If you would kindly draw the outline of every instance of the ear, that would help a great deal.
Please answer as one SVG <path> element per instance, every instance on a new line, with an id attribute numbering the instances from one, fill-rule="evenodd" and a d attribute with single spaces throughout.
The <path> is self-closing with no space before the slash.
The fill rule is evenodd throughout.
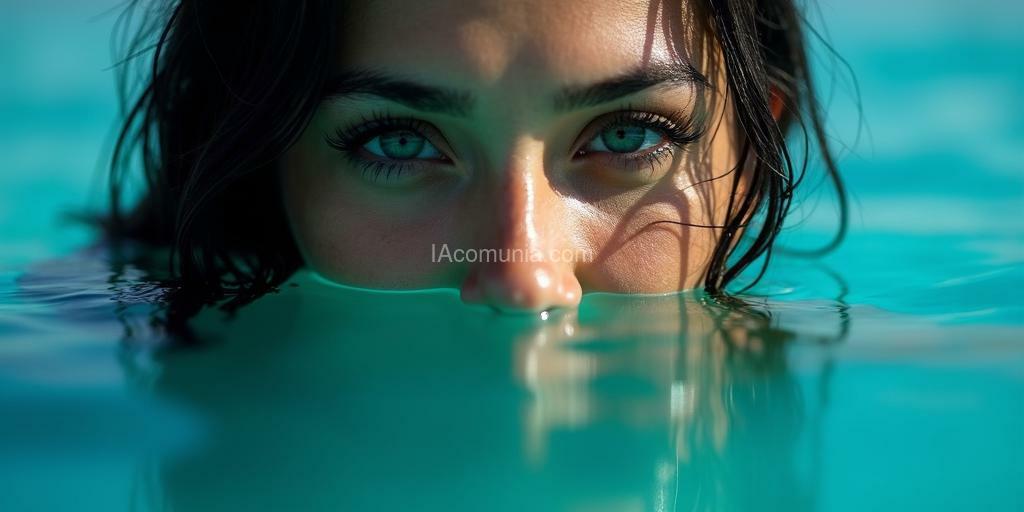
<path id="1" fill-rule="evenodd" d="M 769 107 L 772 115 L 776 122 L 781 120 L 785 106 L 784 100 L 777 87 L 771 85 L 769 92 Z"/>

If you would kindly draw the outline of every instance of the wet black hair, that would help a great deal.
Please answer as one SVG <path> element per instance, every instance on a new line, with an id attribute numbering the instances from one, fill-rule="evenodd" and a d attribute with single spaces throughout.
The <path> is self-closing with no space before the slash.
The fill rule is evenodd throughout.
<path id="1" fill-rule="evenodd" d="M 218 303 L 230 309 L 275 289 L 303 264 L 286 219 L 276 171 L 279 158 L 300 136 L 321 100 L 335 49 L 336 11 L 343 3 L 323 0 L 264 0 L 256 2 L 181 0 L 148 4 L 135 0 L 123 12 L 114 38 L 127 53 L 119 68 L 119 90 L 124 115 L 112 154 L 110 178 L 110 211 L 103 221 L 111 239 L 128 239 L 170 249 L 168 316 L 187 319 L 205 305 Z M 823 251 L 838 245 L 845 231 L 845 192 L 827 139 L 809 63 L 807 44 L 808 23 L 795 0 L 691 0 L 701 26 L 719 48 L 730 101 L 743 138 L 739 166 L 729 173 L 733 191 L 703 283 L 706 293 L 720 296 L 748 266 L 763 264 L 756 280 L 765 272 L 775 241 L 791 208 L 794 193 L 806 173 L 811 150 L 816 151 L 826 176 L 835 187 L 840 208 L 839 230 Z M 127 201 L 129 176 L 141 169 L 141 197 Z M 802 136 L 803 158 L 793 158 L 786 134 Z M 772 95 L 783 102 L 782 115 L 777 118 L 772 111 Z M 651 0 L 671 12 L 680 12 L 666 0 Z M 745 179 L 745 193 L 738 191 Z"/>

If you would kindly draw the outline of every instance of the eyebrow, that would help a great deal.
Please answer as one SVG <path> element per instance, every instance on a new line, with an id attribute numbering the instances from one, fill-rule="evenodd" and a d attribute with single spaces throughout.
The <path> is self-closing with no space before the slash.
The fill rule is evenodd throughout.
<path id="1" fill-rule="evenodd" d="M 335 75 L 326 84 L 324 99 L 337 99 L 348 96 L 368 95 L 395 102 L 420 111 L 458 116 L 466 116 L 472 109 L 474 100 L 470 92 L 423 84 L 370 70 L 354 70 Z"/>
<path id="2" fill-rule="evenodd" d="M 460 90 L 425 84 L 376 71 L 359 69 L 339 73 L 328 80 L 322 97 L 326 100 L 339 99 L 349 96 L 367 95 L 398 103 L 419 111 L 465 117 L 473 108 L 475 99 L 469 91 Z M 665 85 L 690 84 L 706 87 L 710 84 L 706 77 L 689 63 L 655 63 L 597 83 L 583 86 L 568 86 L 555 95 L 553 104 L 556 111 L 569 111 L 603 104 L 653 87 Z"/>
<path id="3" fill-rule="evenodd" d="M 555 97 L 555 109 L 561 111 L 565 111 L 600 105 L 656 86 L 689 84 L 705 87 L 709 86 L 709 80 L 689 63 L 674 62 L 668 63 L 661 62 L 652 64 L 592 85 L 568 87 Z"/>

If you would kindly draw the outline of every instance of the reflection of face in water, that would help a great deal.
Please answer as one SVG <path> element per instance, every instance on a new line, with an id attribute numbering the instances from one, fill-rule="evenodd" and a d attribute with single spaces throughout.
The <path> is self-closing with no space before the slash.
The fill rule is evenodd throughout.
<path id="1" fill-rule="evenodd" d="M 466 309 L 455 295 L 383 295 L 340 291 L 303 277 L 299 284 L 241 311 L 228 330 L 208 316 L 198 330 L 210 342 L 205 348 L 161 354 L 157 393 L 191 407 L 206 423 L 206 437 L 191 450 L 168 457 L 160 464 L 160 494 L 172 510 L 259 509 L 410 510 L 657 510 L 799 508 L 806 493 L 794 475 L 793 444 L 802 423 L 800 393 L 786 367 L 781 333 L 768 328 L 762 319 L 703 304 L 696 296 L 650 298 L 593 296 L 577 314 L 546 319 L 502 317 Z"/>

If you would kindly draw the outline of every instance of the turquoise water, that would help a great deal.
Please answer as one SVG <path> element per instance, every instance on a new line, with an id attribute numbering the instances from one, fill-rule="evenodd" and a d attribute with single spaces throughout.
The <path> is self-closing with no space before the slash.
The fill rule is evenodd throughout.
<path id="1" fill-rule="evenodd" d="M 756 510 L 1023 510 L 1024 502 L 1024 136 L 1024 38 L 1018 28 L 1024 8 L 1005 1 L 821 2 L 831 41 L 857 73 L 865 126 L 857 143 L 858 117 L 848 82 L 837 81 L 829 113 L 838 140 L 850 145 L 841 162 L 853 197 L 850 235 L 839 251 L 819 260 L 780 257 L 744 311 L 723 307 L 694 292 L 664 297 L 587 296 L 579 311 L 538 318 L 503 317 L 462 306 L 452 293 L 381 294 L 340 288 L 303 271 L 278 293 L 257 302 L 229 321 L 208 311 L 195 323 L 202 349 L 164 349 L 148 303 L 160 291 L 138 284 L 145 273 L 108 250 L 90 247 L 92 233 L 59 217 L 61 212 L 100 204 L 102 180 L 96 172 L 115 113 L 107 40 L 111 22 L 106 3 L 45 1 L 29 7 L 0 1 L 0 6 L 0 168 L 0 510 L 508 510 L 577 511 Z M 827 195 L 810 197 L 782 241 L 791 248 L 812 245 L 830 232 L 834 209 Z"/>

